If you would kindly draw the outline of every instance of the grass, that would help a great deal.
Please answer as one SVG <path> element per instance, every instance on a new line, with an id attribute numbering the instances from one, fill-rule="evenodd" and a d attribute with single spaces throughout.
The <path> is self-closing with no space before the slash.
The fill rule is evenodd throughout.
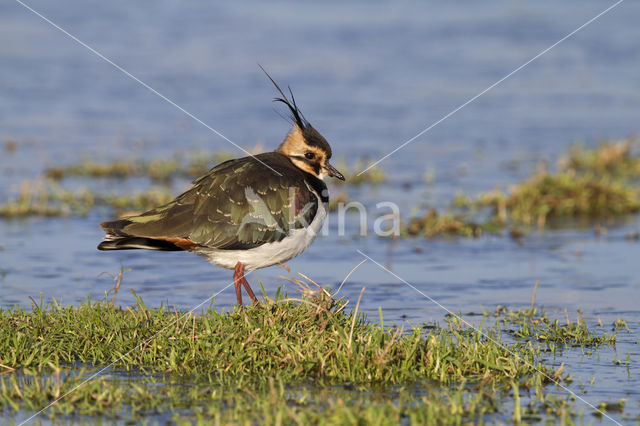
<path id="1" fill-rule="evenodd" d="M 625 140 L 616 142 L 610 141 L 605 141 L 593 149 L 587 149 L 581 144 L 575 144 L 570 148 L 569 153 L 560 159 L 559 164 L 559 171 L 566 172 L 593 174 L 599 176 L 603 176 L 627 178 L 635 178 L 640 177 L 640 157 L 637 152 L 634 152 L 635 141 L 630 138 Z"/>
<path id="2" fill-rule="evenodd" d="M 576 322 L 569 321 L 568 316 L 564 322 L 558 319 L 550 319 L 546 312 L 541 312 L 534 308 L 527 310 L 512 311 L 502 308 L 497 310 L 495 315 L 500 318 L 504 330 L 519 340 L 540 342 L 545 345 L 542 349 L 553 352 L 561 350 L 567 346 L 586 348 L 596 348 L 603 345 L 615 346 L 616 338 L 616 333 L 609 335 L 607 333 L 599 334 L 589 328 L 579 315 Z"/>
<path id="3" fill-rule="evenodd" d="M 147 309 L 139 298 L 138 307 L 123 310 L 104 303 L 88 303 L 79 307 L 61 307 L 55 304 L 27 311 L 17 308 L 2 311 L 0 325 L 4 332 L 0 344 L 1 363 L 12 368 L 41 368 L 52 364 L 72 364 L 78 362 L 101 364 L 115 362 L 114 367 L 128 368 L 135 367 L 146 371 L 196 375 L 202 371 L 222 371 L 236 379 L 252 376 L 269 376 L 289 380 L 300 377 L 308 377 L 335 382 L 379 382 L 396 383 L 427 379 L 450 385 L 461 378 L 480 379 L 488 375 L 500 379 L 491 372 L 502 371 L 509 377 L 530 374 L 532 369 L 507 358 L 508 352 L 483 341 L 480 336 L 461 334 L 450 329 L 439 330 L 437 336 L 431 334 L 423 335 L 418 327 L 406 335 L 398 330 L 383 330 L 365 321 L 362 316 L 344 312 L 344 305 L 335 301 L 312 299 L 305 304 L 289 301 L 237 310 L 226 314 L 210 311 L 198 316 L 167 312 L 165 308 Z M 170 327 L 142 349 L 127 353 L 166 327 Z M 523 353 L 521 358 L 533 361 L 528 355 Z"/>
<path id="4" fill-rule="evenodd" d="M 64 189 L 54 181 L 46 180 L 26 180 L 21 183 L 19 191 L 15 198 L 0 206 L 0 218 L 17 218 L 35 216 L 56 217 L 83 216 L 89 213 L 92 209 L 100 207 L 108 207 L 114 209 L 116 214 L 121 214 L 128 211 L 143 211 L 166 203 L 172 200 L 175 196 L 165 187 L 160 186 L 154 187 L 142 192 L 125 195 L 100 194 L 91 192 L 87 188 L 74 191 Z"/>
<path id="5" fill-rule="evenodd" d="M 466 214 L 459 214 L 447 213 L 443 215 L 439 214 L 435 209 L 430 209 L 424 216 L 411 218 L 407 224 L 401 225 L 401 235 L 407 236 L 415 236 L 422 235 L 427 238 L 433 238 L 437 236 L 447 236 L 478 237 L 483 234 L 483 226 L 467 220 Z"/>
<path id="6" fill-rule="evenodd" d="M 165 307 L 149 308 L 136 296 L 137 305 L 122 309 L 108 302 L 89 301 L 77 307 L 35 303 L 30 311 L 17 307 L 0 310 L 0 403 L 0 410 L 6 414 L 38 410 L 80 384 L 102 365 L 110 368 L 54 405 L 48 412 L 49 418 L 88 418 L 92 416 L 137 421 L 151 414 L 195 421 L 293 423 L 357 423 L 390 424 L 399 422 L 456 424 L 510 418 L 514 419 L 573 418 L 577 414 L 569 397 L 554 397 L 553 382 L 570 382 L 570 377 L 543 364 L 537 339 L 509 344 L 502 341 L 499 320 L 494 326 L 471 329 L 455 317 L 445 318 L 444 326 L 414 327 L 406 330 L 372 324 L 341 300 L 334 300 L 326 290 L 319 290 L 294 300 L 279 291 L 275 300 L 223 313 L 209 308 L 195 315 Z M 566 333 L 568 341 L 577 337 Z"/>
<path id="7" fill-rule="evenodd" d="M 402 228 L 401 235 L 406 237 L 422 235 L 428 238 L 441 237 L 477 237 L 487 232 L 496 234 L 508 228 L 511 237 L 522 243 L 529 227 L 545 228 L 554 219 L 585 219 L 589 221 L 607 219 L 640 212 L 640 191 L 637 186 L 640 175 L 640 154 L 634 151 L 634 143 L 631 139 L 619 142 L 607 141 L 592 149 L 586 149 L 580 145 L 575 145 L 560 159 L 557 172 L 539 170 L 525 181 L 510 187 L 509 191 L 495 190 L 473 198 L 461 193 L 456 193 L 451 203 L 452 209 L 444 213 L 431 209 L 422 216 L 413 217 Z M 631 233 L 626 237 L 630 240 L 637 239 L 637 234 Z M 488 214 L 483 213 L 488 208 Z"/>
<path id="8" fill-rule="evenodd" d="M 81 163 L 64 166 L 52 166 L 45 170 L 45 177 L 58 181 L 71 177 L 98 178 L 110 178 L 123 179 L 137 177 L 145 177 L 157 182 L 163 183 L 178 177 L 193 179 L 205 173 L 216 164 L 235 157 L 230 153 L 225 152 L 209 153 L 198 151 L 191 151 L 185 156 L 178 154 L 168 158 L 160 158 L 148 161 L 135 158 L 129 159 L 120 159 L 109 162 L 97 162 L 90 158 L 85 158 Z M 260 153 L 260 146 L 249 149 L 253 153 Z"/>
<path id="9" fill-rule="evenodd" d="M 124 213 L 141 212 L 171 201 L 177 194 L 171 192 L 169 184 L 176 178 L 191 179 L 205 174 L 214 165 L 233 158 L 232 154 L 224 152 L 213 153 L 193 152 L 186 155 L 186 159 L 179 155 L 165 159 L 157 159 L 149 162 L 136 159 L 123 159 L 102 163 L 87 158 L 79 164 L 51 167 L 46 170 L 43 178 L 23 181 L 10 199 L 0 205 L 0 218 L 21 218 L 33 216 L 57 217 L 80 216 L 85 215 L 94 208 L 108 207 L 114 210 L 114 214 L 120 215 Z M 62 186 L 65 178 L 76 177 L 96 179 L 104 178 L 113 179 L 147 178 L 155 185 L 141 192 L 115 195 L 95 192 L 85 188 L 78 190 L 68 190 Z M 377 185 L 386 180 L 385 173 L 375 167 L 359 176 L 358 175 L 369 163 L 363 159 L 357 159 L 352 167 L 348 167 L 342 160 L 339 165 L 339 170 L 343 171 L 347 182 L 337 181 L 336 185 L 341 186 L 347 185 L 358 186 L 366 184 Z M 332 199 L 329 210 L 336 210 L 340 202 L 348 202 L 349 196 L 344 190 Z M 259 145 L 249 151 L 255 153 L 262 151 Z"/>
<path id="10" fill-rule="evenodd" d="M 560 159 L 557 172 L 553 173 L 543 170 L 536 173 L 523 183 L 513 186 L 507 195 L 498 190 L 480 197 L 478 201 L 480 205 L 493 207 L 495 220 L 530 225 L 534 224 L 542 229 L 550 218 L 576 218 L 599 219 L 640 212 L 640 192 L 637 186 L 637 179 L 640 175 L 640 155 L 633 152 L 634 143 L 631 139 L 619 142 L 607 141 L 592 149 L 586 149 L 580 145 L 571 146 L 568 154 Z"/>
<path id="11" fill-rule="evenodd" d="M 511 187 L 508 193 L 498 190 L 482 194 L 474 199 L 458 192 L 452 202 L 452 210 L 444 213 L 432 209 L 423 214 L 411 218 L 401 225 L 401 236 L 408 237 L 421 235 L 427 238 L 446 237 L 478 237 L 486 233 L 499 233 L 509 228 L 509 235 L 521 243 L 532 225 L 543 229 L 551 219 L 602 219 L 640 212 L 640 193 L 636 182 L 640 175 L 640 155 L 634 151 L 633 140 L 619 142 L 605 142 L 592 150 L 575 144 L 559 162 L 558 172 L 539 171 L 524 182 Z M 118 214 L 143 211 L 170 201 L 174 196 L 166 186 L 157 186 L 140 193 L 120 195 L 94 193 L 87 189 L 71 191 L 62 188 L 58 182 L 69 176 L 97 178 L 116 178 L 145 177 L 156 183 L 165 184 L 177 177 L 192 178 L 206 172 L 213 164 L 233 157 L 227 153 L 210 154 L 191 152 L 185 159 L 180 156 L 148 162 L 137 160 L 119 160 L 108 163 L 96 163 L 88 159 L 77 165 L 49 168 L 46 172 L 47 180 L 23 181 L 17 194 L 10 200 L 0 206 L 0 217 L 57 216 L 85 215 L 93 208 L 110 207 Z M 378 185 L 386 180 L 385 173 L 375 167 L 360 175 L 370 162 L 358 158 L 350 168 L 340 159 L 337 163 L 338 168 L 345 173 L 347 185 Z M 330 210 L 336 210 L 340 202 L 348 202 L 349 194 L 343 190 L 331 201 Z M 490 214 L 476 214 L 484 209 L 490 209 Z M 629 234 L 628 239 L 637 239 L 635 234 Z M 259 152 L 261 147 L 255 147 L 252 152 Z"/>
<path id="12" fill-rule="evenodd" d="M 92 158 L 87 158 L 79 164 L 73 164 L 66 166 L 53 166 L 45 169 L 45 176 L 53 180 L 59 181 L 69 177 L 99 178 L 110 178 L 123 179 L 135 177 L 145 177 L 157 182 L 166 182 L 178 177 L 193 179 L 206 173 L 215 165 L 237 157 L 237 155 L 223 151 L 215 153 L 198 152 L 194 151 L 187 154 L 186 161 L 181 154 L 168 158 L 161 158 L 150 161 L 135 159 L 120 159 L 110 162 L 95 162 Z M 366 184 L 376 185 L 386 181 L 386 174 L 378 168 L 374 167 L 360 174 L 371 163 L 363 158 L 357 158 L 351 167 L 342 159 L 335 164 L 345 177 L 345 181 L 337 184 L 359 185 Z M 248 151 L 254 154 L 262 152 L 262 147 L 258 145 Z"/>
<path id="13" fill-rule="evenodd" d="M 89 190 L 83 190 L 75 192 L 64 190 L 58 185 L 53 182 L 41 180 L 25 180 L 20 185 L 19 190 L 14 199 L 8 201 L 0 206 L 0 218 L 12 218 L 17 217 L 40 216 L 54 217 L 74 215 L 85 215 L 95 204 L 95 196 Z"/>
<path id="14" fill-rule="evenodd" d="M 575 218 L 580 217 L 593 219 L 606 218 L 640 212 L 640 194 L 636 188 L 621 181 L 612 180 L 607 177 L 583 176 L 577 175 L 567 172 L 559 172 L 555 174 L 543 174 L 535 175 L 523 183 L 512 187 L 508 196 L 499 191 L 484 195 L 481 199 L 481 203 L 492 207 L 497 220 L 510 221 L 527 225 L 534 224 L 542 229 L 550 218 Z"/>

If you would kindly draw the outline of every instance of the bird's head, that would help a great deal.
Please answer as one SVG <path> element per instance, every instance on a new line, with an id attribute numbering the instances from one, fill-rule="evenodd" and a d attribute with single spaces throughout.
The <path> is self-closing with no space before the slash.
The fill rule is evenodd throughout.
<path id="1" fill-rule="evenodd" d="M 327 176 L 334 177 L 344 181 L 344 176 L 334 167 L 329 163 L 332 153 L 330 145 L 322 135 L 306 120 L 297 106 L 295 99 L 289 87 L 291 102 L 277 84 L 261 66 L 262 69 L 272 82 L 282 96 L 281 98 L 276 98 L 275 101 L 282 102 L 290 109 L 293 126 L 285 139 L 275 151 L 287 156 L 296 167 L 321 179 Z"/>
<path id="2" fill-rule="evenodd" d="M 334 167 L 329 162 L 332 154 L 330 146 L 323 136 L 313 128 L 310 124 L 306 123 L 305 127 L 301 128 L 299 124 L 295 123 L 283 142 L 276 150 L 276 151 L 285 155 L 292 161 L 295 166 L 321 179 L 326 176 L 335 177 L 344 181 L 344 176 Z"/>

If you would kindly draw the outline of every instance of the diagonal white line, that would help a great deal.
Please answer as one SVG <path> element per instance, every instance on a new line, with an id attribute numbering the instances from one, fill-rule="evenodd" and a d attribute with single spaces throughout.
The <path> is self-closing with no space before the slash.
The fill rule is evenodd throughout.
<path id="1" fill-rule="evenodd" d="M 465 320 L 460 316 L 456 314 L 425 293 L 420 290 L 413 285 L 396 274 L 360 250 L 355 250 L 364 257 L 374 263 L 379 267 L 417 292 L 430 301 L 474 330 L 488 340 L 504 349 L 515 357 L 517 355 L 500 342 L 497 341 Z M 527 361 L 523 359 L 523 362 L 527 364 L 563 390 L 570 394 L 613 422 L 621 426 L 621 424 L 586 400 L 578 395 L 570 389 L 563 385 L 552 377 L 543 372 Z"/>
<path id="2" fill-rule="evenodd" d="M 192 313 L 197 309 L 212 299 L 234 284 L 233 282 L 232 282 L 197 305 L 190 309 L 181 316 L 160 330 L 144 341 L 140 343 L 135 347 L 119 357 L 105 367 L 90 376 L 79 384 L 74 387 L 25 420 L 18 424 L 20 426 L 24 425 L 32 420 L 37 416 L 47 409 L 97 377 L 116 363 L 134 351 L 147 344 L 170 327 Z M 245 276 L 249 275 L 256 270 L 254 270 L 245 272 Z"/>
<path id="3" fill-rule="evenodd" d="M 49 19 L 22 1 L 20 0 L 14 0 L 18 3 L 67 36 L 121 72 L 182 112 L 211 131 L 251 157 L 280 176 L 283 175 L 275 170 L 242 147 L 237 144 L 209 125 L 173 101 L 114 62 L 95 49 Z"/>
<path id="4" fill-rule="evenodd" d="M 618 1 L 565 36 L 530 59 L 488 87 L 459 106 L 415 135 L 387 154 L 356 175 L 359 176 L 364 173 L 409 144 L 430 130 L 456 113 L 480 97 L 527 66 L 531 63 L 545 54 L 592 23 L 596 20 L 610 11 L 625 0 L 618 0 Z"/>

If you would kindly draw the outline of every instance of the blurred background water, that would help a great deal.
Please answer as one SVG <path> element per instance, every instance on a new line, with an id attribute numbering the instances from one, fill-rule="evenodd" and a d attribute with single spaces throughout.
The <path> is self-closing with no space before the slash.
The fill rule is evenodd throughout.
<path id="1" fill-rule="evenodd" d="M 68 1 L 61 4 L 35 0 L 27 4 L 241 146 L 248 148 L 260 143 L 269 151 L 282 141 L 290 125 L 273 112 L 275 91 L 256 64 L 261 63 L 282 86 L 290 85 L 306 117 L 331 143 L 336 156 L 349 162 L 356 157 L 380 158 L 610 6 L 613 2 L 500 2 L 334 2 L 310 3 L 123 1 Z M 459 189 L 471 195 L 522 181 L 542 158 L 551 164 L 578 139 L 591 147 L 603 139 L 626 138 L 640 129 L 640 4 L 627 0 L 380 164 L 389 179 L 380 187 L 359 189 L 351 194 L 374 212 L 377 201 L 395 201 L 406 219 L 413 207 L 445 206 Z M 23 180 L 39 177 L 47 166 L 77 163 L 87 156 L 101 162 L 123 158 L 160 158 L 195 149 L 244 153 L 84 48 L 15 1 L 0 2 L 0 140 L 17 140 L 17 150 L 0 153 L 0 202 L 10 199 Z M 337 216 L 332 215 L 329 235 L 320 238 L 302 255 L 288 263 L 291 268 L 335 288 L 359 261 L 361 250 L 452 311 L 464 313 L 494 308 L 498 304 L 516 307 L 528 305 L 535 280 L 541 280 L 536 303 L 554 312 L 581 310 L 593 325 L 599 315 L 607 326 L 622 316 L 636 333 L 640 319 L 640 243 L 625 239 L 626 234 L 639 228 L 637 215 L 610 225 L 608 234 L 597 236 L 590 227 L 573 226 L 529 235 L 522 246 L 508 238 L 488 235 L 475 240 L 391 240 L 357 237 L 358 215 L 348 216 L 346 237 L 337 235 Z M 81 218 L 0 220 L 0 306 L 32 304 L 30 298 L 78 303 L 90 294 L 99 299 L 114 283 L 108 275 L 128 267 L 117 302 L 132 304 L 131 287 L 151 306 L 165 302 L 187 310 L 231 283 L 231 271 L 215 268 L 193 254 L 140 252 L 102 253 L 94 248 L 103 236 L 97 224 L 111 215 L 101 209 Z M 446 312 L 374 264 L 368 261 L 350 277 L 341 294 L 353 301 L 366 285 L 361 308 L 374 320 L 380 305 L 387 321 L 401 324 L 441 319 Z M 609 379 L 595 383 L 594 400 L 628 398 L 637 401 L 640 383 L 634 375 L 612 365 L 613 351 L 583 368 L 586 383 L 593 369 Z M 252 273 L 250 282 L 260 281 L 272 297 L 284 271 L 274 267 Z M 621 336 L 617 350 L 637 363 L 640 359 L 634 338 Z M 236 297 L 229 288 L 216 296 L 215 306 L 231 308 Z M 137 184 L 105 181 L 97 183 L 113 190 Z M 436 177 L 432 185 L 425 185 L 426 172 Z"/>

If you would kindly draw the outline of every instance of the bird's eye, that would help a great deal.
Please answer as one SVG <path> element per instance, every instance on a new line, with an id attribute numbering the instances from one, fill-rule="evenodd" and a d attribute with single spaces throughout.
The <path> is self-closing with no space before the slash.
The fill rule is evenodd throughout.
<path id="1" fill-rule="evenodd" d="M 310 160 L 315 158 L 315 154 L 312 152 L 306 152 L 305 155 L 306 158 Z"/>

